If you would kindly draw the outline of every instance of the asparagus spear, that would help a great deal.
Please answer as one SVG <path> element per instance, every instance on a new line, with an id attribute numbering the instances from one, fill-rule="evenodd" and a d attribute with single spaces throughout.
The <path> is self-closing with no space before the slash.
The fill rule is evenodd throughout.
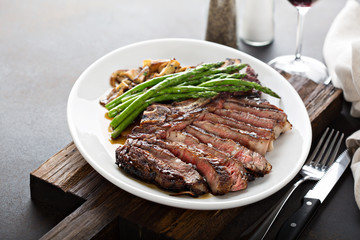
<path id="1" fill-rule="evenodd" d="M 127 100 L 113 108 L 108 112 L 108 117 L 112 118 L 116 116 L 119 113 L 130 105 L 138 96 L 131 98 L 127 98 Z"/>
<path id="2" fill-rule="evenodd" d="M 215 86 L 213 87 L 206 87 L 208 91 L 225 92 L 233 92 L 248 91 L 252 89 L 251 87 L 245 86 Z"/>
<path id="3" fill-rule="evenodd" d="M 201 78 L 192 79 L 179 85 L 180 86 L 192 86 L 200 84 L 200 83 L 215 79 L 220 79 L 225 78 L 229 76 L 228 74 L 221 73 L 217 73 L 217 74 L 206 76 L 205 76 Z"/>
<path id="4" fill-rule="evenodd" d="M 244 86 L 250 87 L 270 95 L 271 96 L 278 98 L 280 98 L 280 96 L 279 96 L 269 88 L 263 86 L 257 83 L 243 80 L 239 79 L 233 79 L 229 78 L 227 79 L 220 79 L 210 80 L 210 81 L 199 84 L 198 86 L 203 87 L 207 87 L 225 85 Z"/>
<path id="5" fill-rule="evenodd" d="M 140 92 L 146 88 L 149 87 L 153 86 L 166 79 L 172 77 L 183 74 L 186 72 L 182 72 L 180 73 L 176 73 L 163 76 L 159 77 L 156 77 L 137 85 L 124 93 L 104 106 L 109 110 L 110 110 L 122 102 L 122 99 L 126 97 L 131 95 L 131 94 Z"/>
<path id="6" fill-rule="evenodd" d="M 242 74 L 238 73 L 230 74 L 231 75 L 224 73 L 220 73 L 210 76 L 208 76 L 203 78 L 190 81 L 183 83 L 182 85 L 186 86 L 191 85 L 198 85 L 204 82 L 206 82 L 212 80 L 218 79 L 233 78 L 243 79 L 246 75 L 247 74 Z"/>
<path id="7" fill-rule="evenodd" d="M 224 92 L 230 92 L 247 91 L 251 89 L 252 89 L 252 87 L 244 86 L 214 86 L 210 87 L 194 86 L 174 86 L 176 87 L 172 87 L 166 88 L 160 91 L 155 95 L 158 96 L 166 94 L 180 93 L 197 92 L 209 91 Z"/>
<path id="8" fill-rule="evenodd" d="M 229 74 L 240 70 L 247 66 L 246 64 L 237 64 L 233 65 L 229 65 L 225 67 L 214 69 L 212 69 L 200 76 L 195 76 L 190 79 L 186 82 L 181 85 L 197 85 L 203 82 L 205 82 L 212 79 L 229 77 L 228 73 Z M 236 73 L 237 75 L 232 76 L 235 78 L 242 78 L 247 74 L 242 74 Z"/>
<path id="9" fill-rule="evenodd" d="M 111 134 L 111 136 L 114 140 L 115 139 L 120 136 L 121 132 L 127 128 L 136 118 L 142 112 L 151 104 L 144 103 L 146 104 L 141 105 L 143 106 L 137 109 L 133 112 L 132 112 L 130 116 L 129 116 L 116 127 Z"/>
<path id="10" fill-rule="evenodd" d="M 205 90 L 207 89 L 203 87 L 193 86 L 173 86 L 175 87 L 171 87 L 160 90 L 156 95 L 156 96 L 160 95 L 176 93 L 196 92 L 200 92 Z"/>
<path id="11" fill-rule="evenodd" d="M 132 99 L 139 96 L 139 95 L 143 94 L 145 90 L 144 91 L 135 93 L 134 94 L 123 97 L 121 100 L 122 103 L 128 101 L 130 99 Z"/>
<path id="12" fill-rule="evenodd" d="M 244 64 L 233 64 L 235 65 L 230 65 L 223 67 L 219 68 L 211 69 L 203 74 L 201 75 L 194 76 L 190 79 L 188 80 L 196 80 L 207 76 L 211 76 L 217 74 L 225 73 L 229 74 L 234 72 L 239 71 L 248 65 Z"/>

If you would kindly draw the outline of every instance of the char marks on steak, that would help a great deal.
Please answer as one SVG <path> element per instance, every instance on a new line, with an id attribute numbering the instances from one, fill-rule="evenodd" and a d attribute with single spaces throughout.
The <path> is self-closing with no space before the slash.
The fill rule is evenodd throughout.
<path id="1" fill-rule="evenodd" d="M 164 139 L 147 139 L 146 140 L 161 147 L 162 148 L 167 149 L 177 157 L 181 159 L 181 160 L 194 166 L 197 171 L 205 178 L 213 194 L 220 195 L 224 194 L 230 191 L 232 184 L 230 180 L 231 176 L 230 172 L 227 167 L 221 164 L 221 160 L 213 156 L 207 155 L 203 153 L 180 142 L 175 142 Z"/>
<path id="2" fill-rule="evenodd" d="M 190 99 L 169 104 L 151 104 L 143 114 L 140 126 L 133 128 L 132 132 L 128 135 L 125 144 L 116 150 L 116 163 L 124 170 L 132 175 L 149 182 L 153 182 L 161 187 L 178 193 L 189 192 L 196 196 L 203 194 L 209 191 L 213 194 L 220 195 L 233 191 L 238 191 L 246 188 L 249 180 L 263 176 L 271 171 L 272 166 L 266 159 L 264 155 L 273 148 L 273 141 L 281 134 L 291 129 L 291 125 L 287 119 L 287 115 L 279 108 L 260 98 L 258 91 L 252 90 L 249 96 L 236 96 L 244 93 L 223 93 L 212 99 Z M 247 66 L 241 72 L 247 73 L 245 80 L 259 82 L 255 73 L 251 67 Z"/>
<path id="3" fill-rule="evenodd" d="M 270 143 L 270 139 L 266 139 L 257 135 L 257 134 L 234 128 L 223 124 L 215 123 L 206 120 L 204 121 L 193 121 L 193 125 L 198 127 L 208 132 L 225 139 L 231 139 L 246 147 L 251 149 L 263 155 L 264 155 L 269 148 Z"/>
<path id="4" fill-rule="evenodd" d="M 209 159 L 217 159 L 218 165 L 223 166 L 230 175 L 231 191 L 236 191 L 244 189 L 247 187 L 247 173 L 243 166 L 238 162 L 233 159 L 227 154 L 216 149 L 206 144 L 202 143 L 195 137 L 190 134 L 185 132 L 175 131 L 171 131 L 166 138 L 172 141 L 182 143 L 191 148 L 201 152 Z"/>
<path id="5" fill-rule="evenodd" d="M 276 138 L 283 133 L 291 129 L 293 127 L 287 119 L 287 115 L 283 111 L 283 110 L 275 106 L 264 100 L 257 98 L 227 98 L 223 103 L 223 108 L 225 109 L 232 110 L 238 112 L 246 113 L 249 115 L 258 117 L 260 120 L 264 119 L 275 120 L 274 127 L 274 134 Z"/>
<path id="6" fill-rule="evenodd" d="M 159 125 L 166 124 L 164 123 L 170 124 L 174 124 L 174 122 L 183 122 L 189 120 L 191 121 L 196 116 L 203 111 L 205 106 L 212 100 L 210 99 L 201 98 L 197 99 L 190 99 L 183 101 L 179 102 L 175 102 L 171 104 L 153 104 L 146 109 L 143 114 L 140 125 L 142 126 L 148 124 L 155 125 L 153 124 Z"/>
<path id="7" fill-rule="evenodd" d="M 195 126 L 190 125 L 184 130 L 197 138 L 202 142 L 223 152 L 229 154 L 230 157 L 241 164 L 252 174 L 256 176 L 262 176 L 267 173 L 272 169 L 271 165 L 262 155 L 247 148 L 241 145 L 230 139 L 222 138 L 207 132 Z"/>
<path id="8" fill-rule="evenodd" d="M 230 127 L 239 129 L 250 133 L 257 134 L 257 135 L 267 139 L 274 139 L 274 135 L 273 133 L 270 129 L 253 126 L 253 125 L 224 116 L 222 116 L 212 113 L 208 112 L 200 116 L 202 117 L 197 119 L 202 120 L 207 120 L 216 123 L 218 123 L 226 125 Z"/>
<path id="9" fill-rule="evenodd" d="M 196 196 L 205 193 L 209 189 L 212 194 L 221 195 L 231 191 L 238 191 L 247 188 L 247 181 L 263 176 L 271 171 L 272 166 L 264 157 L 265 153 L 271 150 L 274 139 L 280 134 L 291 128 L 285 113 L 280 109 L 263 100 L 245 97 L 239 98 L 224 96 L 213 99 L 190 99 L 185 101 L 169 104 L 153 104 L 144 112 L 140 125 L 133 129 L 124 145 L 118 148 L 116 152 L 117 164 L 127 172 L 139 178 L 150 182 L 154 182 L 163 188 L 177 192 L 191 192 Z M 265 111 L 258 115 L 257 111 Z"/>
<path id="10" fill-rule="evenodd" d="M 204 181 L 201 175 L 190 165 L 185 163 L 176 157 L 170 152 L 155 145 L 149 144 L 148 142 L 129 138 L 124 145 L 119 147 L 116 151 L 116 164 L 130 174 L 146 181 L 155 183 L 164 188 L 174 191 L 189 191 L 195 195 L 201 195 L 208 192 L 207 184 Z"/>

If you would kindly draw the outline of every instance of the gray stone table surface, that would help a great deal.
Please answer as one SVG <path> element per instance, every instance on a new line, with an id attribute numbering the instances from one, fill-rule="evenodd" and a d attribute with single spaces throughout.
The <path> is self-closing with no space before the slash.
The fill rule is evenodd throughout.
<path id="1" fill-rule="evenodd" d="M 160 38 L 172 38 L 176 37 L 198 39 L 205 39 L 208 0 L 194 0 L 173 1 L 159 0 L 148 1 L 144 0 L 124 1 L 106 0 L 102 1 L 86 0 L 62 0 L 42 1 L 38 0 L 22 1 L 16 0 L 10 1 L 0 0 L 0 150 L 1 154 L 0 169 L 0 239 L 38 239 L 61 220 L 33 204 L 30 197 L 29 174 L 46 160 L 73 140 L 67 127 L 66 110 L 67 99 L 73 85 L 80 74 L 92 63 L 100 57 L 117 48 L 139 41 Z M 333 197 L 316 217 L 316 224 L 306 232 L 307 236 L 324 236 L 318 239 L 352 239 L 360 234 L 360 213 L 355 204 L 352 193 L 353 181 L 350 171 L 348 171 Z M 270 46 L 257 48 L 239 44 L 240 49 L 266 62 L 279 55 L 295 53 L 296 10 L 285 0 L 275 0 L 275 40 Z M 322 60 L 322 47 L 327 32 L 334 18 L 344 5 L 346 0 L 324 0 L 318 2 L 308 14 L 305 23 L 303 54 Z M 360 121 L 349 116 L 349 104 L 344 102 L 344 107 L 339 118 L 332 124 L 349 134 L 360 127 Z"/>

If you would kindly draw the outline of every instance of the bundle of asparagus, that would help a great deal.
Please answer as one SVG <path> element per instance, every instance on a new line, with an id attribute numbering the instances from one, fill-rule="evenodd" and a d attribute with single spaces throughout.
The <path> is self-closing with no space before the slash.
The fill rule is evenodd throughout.
<path id="1" fill-rule="evenodd" d="M 229 65 L 225 67 L 220 67 L 225 63 L 222 61 L 220 62 L 203 64 L 183 72 L 176 73 L 154 78 L 140 84 L 132 88 L 104 106 L 109 110 L 108 115 L 112 120 L 110 125 L 113 130 L 110 136 L 114 139 L 118 137 L 124 129 L 134 121 L 136 117 L 140 114 L 151 104 L 155 102 L 160 102 L 174 100 L 183 100 L 191 98 L 207 98 L 215 96 L 220 92 L 232 92 L 247 91 L 254 89 L 268 94 L 276 98 L 280 98 L 277 94 L 270 89 L 257 83 L 244 80 L 245 74 L 237 73 L 248 65 L 240 64 Z"/>

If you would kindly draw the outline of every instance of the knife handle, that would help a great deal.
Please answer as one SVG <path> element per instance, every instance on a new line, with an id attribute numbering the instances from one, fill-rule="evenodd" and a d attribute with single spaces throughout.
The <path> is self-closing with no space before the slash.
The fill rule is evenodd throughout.
<path id="1" fill-rule="evenodd" d="M 319 199 L 308 198 L 304 198 L 303 201 L 302 206 L 291 216 L 285 221 L 277 235 L 277 239 L 281 240 L 284 239 L 290 240 L 295 239 L 298 237 L 308 222 L 314 214 L 318 207 L 321 203 Z"/>

